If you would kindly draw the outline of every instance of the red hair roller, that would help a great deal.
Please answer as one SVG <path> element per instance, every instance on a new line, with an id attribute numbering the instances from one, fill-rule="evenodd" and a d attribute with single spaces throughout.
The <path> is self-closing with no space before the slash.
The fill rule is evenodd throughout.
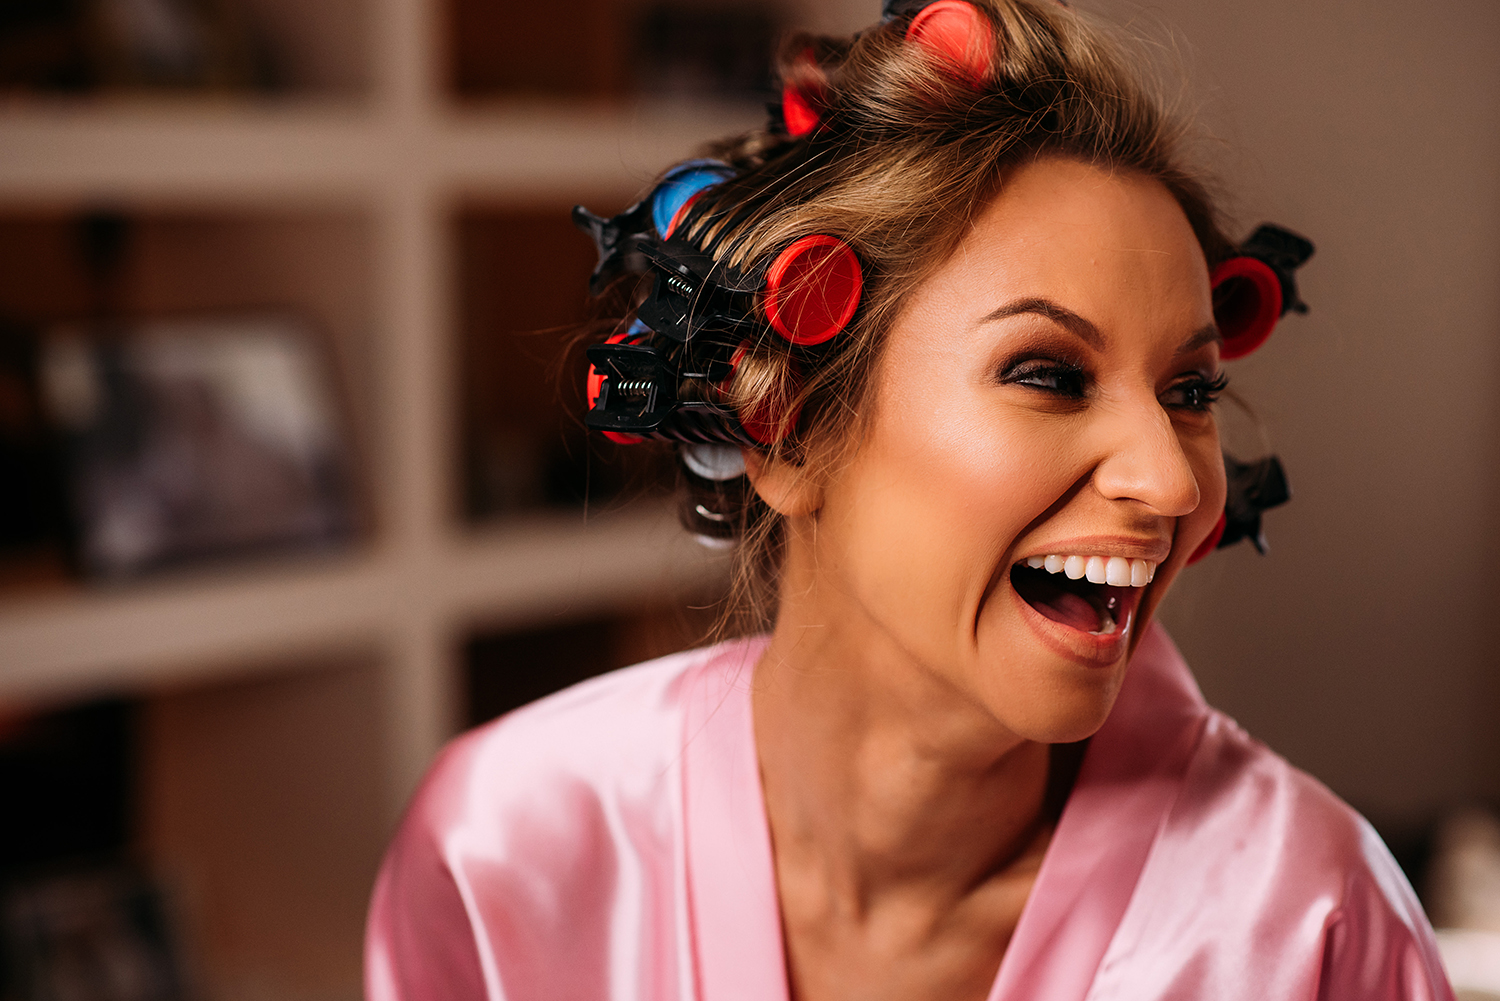
<path id="1" fill-rule="evenodd" d="M 812 49 L 808 48 L 798 55 L 793 66 L 794 79 L 783 86 L 782 99 L 782 117 L 788 132 L 793 138 L 800 138 L 814 132 L 821 124 L 821 109 L 826 95 L 819 79 L 816 57 Z"/>
<path id="2" fill-rule="evenodd" d="M 983 85 L 989 76 L 996 53 L 995 31 L 983 14 L 967 0 L 937 0 L 918 12 L 910 23 L 905 36 L 906 40 L 917 44 L 953 65 L 969 83 L 977 87 Z"/>
<path id="3" fill-rule="evenodd" d="M 1209 534 L 1188 559 L 1187 565 L 1192 565 L 1209 555 L 1218 545 L 1225 533 L 1227 526 L 1227 513 L 1221 512 L 1220 517 Z"/>
<path id="4" fill-rule="evenodd" d="M 812 346 L 824 343 L 843 330 L 855 313 L 862 294 L 862 271 L 858 258 L 848 245 L 834 236 L 820 234 L 801 237 L 780 253 L 768 270 L 762 301 L 768 321 L 775 330 L 794 345 Z"/>
<path id="5" fill-rule="evenodd" d="M 794 362 L 789 365 L 789 387 L 783 385 L 771 393 L 766 394 L 752 410 L 738 412 L 737 417 L 741 427 L 759 444 L 769 446 L 776 444 L 794 428 L 800 416 L 800 404 L 795 401 L 802 391 L 802 376 Z M 750 348 L 749 341 L 742 341 L 731 358 L 730 373 L 719 385 L 720 391 L 727 394 L 734 375 Z M 795 406 L 789 415 L 785 410 L 790 402 Z"/>
<path id="6" fill-rule="evenodd" d="M 605 377 L 591 364 L 588 369 L 586 389 L 587 409 L 592 410 L 595 406 L 601 391 Z M 644 439 L 638 436 L 614 431 L 606 430 L 602 432 L 607 439 L 618 444 L 633 444 L 642 442 Z M 605 343 L 610 344 L 620 343 L 632 334 L 629 330 L 610 336 Z"/>
<path id="7" fill-rule="evenodd" d="M 1224 340 L 1220 356 L 1226 361 L 1246 356 L 1258 348 L 1267 340 L 1283 313 L 1283 295 L 1281 283 L 1272 267 L 1263 261 L 1250 256 L 1239 256 L 1224 261 L 1215 268 L 1211 276 L 1215 318 Z"/>
<path id="8" fill-rule="evenodd" d="M 783 91 L 782 113 L 788 133 L 795 138 L 800 138 L 813 132 L 820 125 L 821 115 L 800 89 L 788 86 Z"/>
<path id="9" fill-rule="evenodd" d="M 663 240 L 670 238 L 679 224 L 695 203 L 704 194 L 700 191 L 693 194 L 673 215 L 666 229 L 661 234 Z"/>

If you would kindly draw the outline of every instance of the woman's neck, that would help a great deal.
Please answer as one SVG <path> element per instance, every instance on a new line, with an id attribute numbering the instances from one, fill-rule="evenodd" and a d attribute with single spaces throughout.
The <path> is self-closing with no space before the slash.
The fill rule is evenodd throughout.
<path id="1" fill-rule="evenodd" d="M 818 871 L 827 891 L 857 914 L 877 905 L 886 894 L 917 895 L 939 909 L 964 897 L 1027 850 L 1041 827 L 1048 772 L 1049 747 L 1020 739 L 877 633 L 857 628 L 858 642 L 837 628 L 812 627 L 785 613 L 755 675 L 754 719 L 766 801 L 778 858 Z"/>

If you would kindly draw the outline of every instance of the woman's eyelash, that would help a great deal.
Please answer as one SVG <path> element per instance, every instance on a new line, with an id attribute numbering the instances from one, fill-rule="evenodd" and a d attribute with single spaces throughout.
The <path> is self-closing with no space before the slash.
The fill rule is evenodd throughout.
<path id="1" fill-rule="evenodd" d="M 1065 399 L 1082 399 L 1087 395 L 1090 381 L 1088 372 L 1081 366 L 1067 362 L 1033 359 L 1006 367 L 1001 376 L 1001 383 L 1030 387 Z M 1191 411 L 1207 411 L 1228 387 L 1228 376 L 1221 371 L 1212 377 L 1196 374 L 1174 384 L 1167 390 L 1163 403 L 1170 408 Z"/>
<path id="2" fill-rule="evenodd" d="M 1194 411 L 1206 411 L 1218 400 L 1227 387 L 1229 381 L 1227 375 L 1221 371 L 1212 378 L 1196 375 L 1175 384 L 1168 389 L 1168 394 L 1179 394 L 1179 399 L 1167 402 L 1167 406 Z"/>
<path id="3" fill-rule="evenodd" d="M 1007 367 L 1000 378 L 1003 383 L 1032 387 L 1056 395 L 1071 398 L 1081 398 L 1086 395 L 1089 380 L 1087 372 L 1077 364 L 1048 360 L 1032 360 Z"/>

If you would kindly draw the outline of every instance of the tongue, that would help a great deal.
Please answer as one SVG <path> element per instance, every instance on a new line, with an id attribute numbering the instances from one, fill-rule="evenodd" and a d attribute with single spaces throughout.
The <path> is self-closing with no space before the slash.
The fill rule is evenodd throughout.
<path id="1" fill-rule="evenodd" d="M 1074 584 L 1060 575 L 1052 575 L 1040 570 L 1028 572 L 1029 568 L 1017 567 L 1012 574 L 1013 584 L 1023 599 L 1045 617 L 1084 632 L 1094 632 L 1102 628 L 1102 619 L 1095 605 L 1082 596 L 1068 589 L 1063 583 Z"/>
<path id="2" fill-rule="evenodd" d="M 1101 628 L 1101 622 L 1099 614 L 1089 602 L 1079 596 L 1066 592 L 1061 592 L 1054 597 L 1031 603 L 1041 614 L 1052 620 L 1086 632 L 1092 632 Z"/>

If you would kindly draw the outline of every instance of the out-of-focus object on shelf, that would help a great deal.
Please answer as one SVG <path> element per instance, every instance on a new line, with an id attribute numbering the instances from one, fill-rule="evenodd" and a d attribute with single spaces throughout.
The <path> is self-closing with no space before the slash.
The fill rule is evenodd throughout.
<path id="1" fill-rule="evenodd" d="M 131 859 L 137 805 L 132 796 L 135 784 L 136 704 L 112 698 L 60 710 L 0 714 L 0 802 L 5 803 L 6 823 L 0 825 L 0 997 L 17 1001 L 176 1001 L 183 996 L 183 977 L 169 907 L 160 887 Z"/>
<path id="2" fill-rule="evenodd" d="M 584 0 L 569 7 L 570 31 L 557 32 L 555 7 L 504 5 L 485 0 L 450 0 L 448 23 L 451 42 L 450 85 L 464 97 L 535 95 L 614 100 L 637 92 L 683 100 L 707 98 L 762 100 L 770 94 L 770 57 L 787 22 L 777 6 L 751 0 Z"/>
<path id="3" fill-rule="evenodd" d="M 133 704 L 115 698 L 56 710 L 13 711 L 0 713 L 0 802 L 4 802 L 7 822 L 0 825 L 0 883 L 12 880 L 17 874 L 76 859 L 109 857 L 123 850 L 131 839 L 132 810 L 129 804 L 134 760 Z"/>
<path id="4" fill-rule="evenodd" d="M 153 881 L 129 864 L 116 863 L 86 865 L 10 884 L 0 896 L 0 933 L 5 948 L 6 998 L 21 1001 L 178 1001 L 185 997 L 182 971 L 162 895 Z"/>
<path id="5" fill-rule="evenodd" d="M 1440 824 L 1435 840 L 1434 851 L 1427 877 L 1426 896 L 1428 911 L 1437 930 L 1438 943 L 1459 1001 L 1500 1001 L 1500 817 L 1489 811 L 1473 807 L 1454 812 Z"/>
<path id="6" fill-rule="evenodd" d="M 0 88 L 7 90 L 25 89 L 62 92 L 82 90 L 92 85 L 95 76 L 76 0 L 10 0 L 0 8 Z"/>
<path id="7" fill-rule="evenodd" d="M 40 578 L 61 578 L 64 574 L 66 543 L 66 523 L 57 453 L 46 421 L 37 378 L 37 332 L 28 325 L 0 320 L 0 485 L 0 587 L 34 583 Z"/>
<path id="8" fill-rule="evenodd" d="M 78 326 L 54 330 L 44 341 L 41 369 L 49 413 L 62 434 L 80 565 L 92 575 L 120 578 L 165 565 L 251 551 L 334 548 L 351 538 L 355 527 L 351 462 L 325 362 L 312 329 L 293 315 L 252 315 L 148 320 L 106 338 Z"/>
<path id="9" fill-rule="evenodd" d="M 254 91 L 275 89 L 280 82 L 276 57 L 247 10 L 233 0 L 9 0 L 0 11 L 0 89 L 13 92 L 159 88 Z"/>

